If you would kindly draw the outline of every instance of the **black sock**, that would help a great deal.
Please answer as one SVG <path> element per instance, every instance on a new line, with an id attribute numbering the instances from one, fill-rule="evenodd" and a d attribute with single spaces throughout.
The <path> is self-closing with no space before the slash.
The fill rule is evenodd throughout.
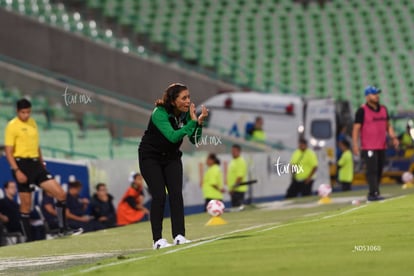
<path id="1" fill-rule="evenodd" d="M 22 213 L 20 213 L 20 221 L 23 235 L 26 237 L 26 242 L 32 241 L 31 229 L 30 220 L 30 214 Z"/>
<path id="2" fill-rule="evenodd" d="M 59 229 L 65 229 L 67 228 L 66 221 L 66 201 L 58 201 L 56 204 L 56 209 L 57 213 L 58 223 Z"/>

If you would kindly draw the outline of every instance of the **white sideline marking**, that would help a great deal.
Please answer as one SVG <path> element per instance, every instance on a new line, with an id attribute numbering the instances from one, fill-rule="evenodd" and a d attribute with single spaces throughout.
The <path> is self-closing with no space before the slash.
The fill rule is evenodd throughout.
<path id="1" fill-rule="evenodd" d="M 368 205 L 362 205 L 342 212 L 337 214 L 332 215 L 314 219 L 310 220 L 295 222 L 284 224 L 279 225 L 264 229 L 255 232 L 258 233 L 266 232 L 268 231 L 279 228 L 293 225 L 307 223 L 320 221 L 324 219 L 327 219 L 340 216 L 354 211 L 365 207 Z"/>
<path id="2" fill-rule="evenodd" d="M 402 195 L 400 196 L 391 198 L 378 202 L 381 203 L 392 201 L 396 199 L 400 199 L 405 197 L 408 195 Z"/>
<path id="3" fill-rule="evenodd" d="M 261 230 L 255 232 L 258 233 L 265 232 L 282 227 L 305 223 L 314 222 L 320 221 L 324 219 L 327 219 L 340 216 L 366 207 L 369 205 L 362 205 L 351 209 L 349 209 L 337 214 L 325 216 L 321 218 L 318 218 L 311 220 L 302 221 L 284 224 L 275 226 Z M 407 196 L 408 195 L 403 195 L 395 197 L 388 199 L 386 199 L 382 201 L 379 202 L 381 203 L 388 202 L 393 200 L 403 198 Z"/>
<path id="4" fill-rule="evenodd" d="M 264 224 L 256 225 L 240 229 L 231 231 L 226 233 L 220 234 L 216 236 L 199 239 L 197 242 L 187 245 L 187 246 L 169 250 L 162 253 L 161 255 L 164 255 L 174 253 L 191 248 L 193 248 L 205 244 L 215 241 L 219 240 L 228 235 L 235 234 L 235 233 L 247 231 L 266 226 L 270 225 L 275 223 L 268 223 Z M 115 262 L 103 265 L 93 267 L 74 273 L 70 274 L 66 274 L 67 276 L 71 275 L 75 275 L 81 273 L 87 273 L 96 270 L 122 264 L 140 260 L 147 259 L 151 257 L 160 256 L 158 255 L 152 255 L 150 256 L 142 256 L 129 259 Z"/>
<path id="5" fill-rule="evenodd" d="M 194 247 L 214 241 L 219 240 L 228 235 L 234 234 L 236 233 L 243 232 L 270 225 L 274 224 L 276 223 L 268 223 L 264 224 L 256 225 L 236 230 L 214 236 L 206 237 L 201 239 L 195 240 L 198 242 L 196 243 L 191 244 L 188 246 L 170 250 L 164 253 L 165 254 L 175 253 L 175 252 Z"/>
<path id="6" fill-rule="evenodd" d="M 304 214 L 303 217 L 310 217 L 322 214 L 324 212 L 316 212 L 314 213 Z"/>
<path id="7" fill-rule="evenodd" d="M 363 208 L 367 207 L 369 205 L 363 205 L 350 209 L 346 210 L 340 213 L 326 216 L 325 216 L 320 219 L 327 219 L 340 216 L 345 214 L 350 213 Z"/>
<path id="8" fill-rule="evenodd" d="M 275 229 L 277 229 L 283 227 L 299 224 L 311 222 L 315 222 L 321 220 L 319 219 L 311 219 L 313 220 L 308 220 L 304 221 L 296 222 L 289 223 L 278 225 L 271 227 L 256 231 L 256 233 L 260 233 L 269 231 Z"/>
<path id="9" fill-rule="evenodd" d="M 220 239 L 223 237 L 218 237 L 211 239 L 202 241 L 188 245 L 188 246 L 175 249 L 164 252 L 162 255 L 174 253 L 190 248 L 196 247 L 201 245 L 206 244 Z"/>
<path id="10" fill-rule="evenodd" d="M 85 273 L 89 272 L 103 268 L 109 267 L 122 264 L 128 263 L 134 261 L 136 261 L 149 258 L 151 256 L 140 256 L 142 257 L 137 257 L 129 259 L 116 262 L 103 265 L 101 265 L 97 267 L 93 267 L 88 269 L 82 270 L 76 273 L 68 274 L 65 275 L 74 275 L 80 273 Z"/>
<path id="11" fill-rule="evenodd" d="M 112 256 L 112 253 L 88 253 L 84 254 L 74 254 L 66 255 L 52 256 L 48 256 L 32 258 L 27 258 L 23 259 L 19 258 L 12 258 L 0 259 L 1 261 L 0 267 L 0 271 L 5 270 L 10 268 L 23 267 L 30 267 L 44 265 L 48 265 L 61 263 L 67 261 L 83 258 L 96 258 Z"/>

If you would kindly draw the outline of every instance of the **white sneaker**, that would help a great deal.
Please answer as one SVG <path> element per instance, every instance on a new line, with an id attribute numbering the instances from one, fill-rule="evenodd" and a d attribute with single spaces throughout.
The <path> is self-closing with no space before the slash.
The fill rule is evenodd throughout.
<path id="1" fill-rule="evenodd" d="M 182 244 L 191 243 L 191 240 L 186 239 L 185 237 L 180 234 L 176 236 L 174 240 L 174 245 L 178 245 Z"/>
<path id="2" fill-rule="evenodd" d="M 162 239 L 157 240 L 159 241 L 154 242 L 153 247 L 153 249 L 157 250 L 158 249 L 164 248 L 172 246 L 172 244 L 168 243 L 167 240 L 162 238 Z"/>

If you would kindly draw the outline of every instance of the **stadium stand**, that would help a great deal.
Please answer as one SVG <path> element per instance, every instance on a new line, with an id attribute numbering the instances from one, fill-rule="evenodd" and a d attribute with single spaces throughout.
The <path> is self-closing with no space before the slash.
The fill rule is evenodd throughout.
<path id="1" fill-rule="evenodd" d="M 294 92 L 304 95 L 322 97 L 331 95 L 339 99 L 350 99 L 355 107 L 362 102 L 361 90 L 368 84 L 377 85 L 385 91 L 383 99 L 390 107 L 409 109 L 414 107 L 414 80 L 410 64 L 414 63 L 413 47 L 414 35 L 410 31 L 414 26 L 414 3 L 407 0 L 393 1 L 389 0 L 345 1 L 338 0 L 326 1 L 323 7 L 312 1 L 305 7 L 291 0 L 253 1 L 202 0 L 197 2 L 189 0 L 102 0 L 75 1 L 23 0 L 4 0 L 0 2 L 3 7 L 36 17 L 43 22 L 62 27 L 69 31 L 80 33 L 100 42 L 107 43 L 126 52 L 132 52 L 142 56 L 148 55 L 149 51 L 135 42 L 147 42 L 161 55 L 151 54 L 151 58 L 163 59 L 163 54 L 171 55 L 214 71 L 221 77 L 256 90 L 269 92 L 279 90 L 289 93 Z M 74 3 L 77 10 L 72 12 Z"/>
<path id="2" fill-rule="evenodd" d="M 111 0 L 63 1 L 41 0 L 0 0 L 0 8 L 36 18 L 41 22 L 87 37 L 96 42 L 106 44 L 125 52 L 164 62 L 170 57 L 199 67 L 201 71 L 250 89 L 265 92 L 279 91 L 313 97 L 333 96 L 339 100 L 350 100 L 354 108 L 364 102 L 362 90 L 368 84 L 376 85 L 386 91 L 381 98 L 392 111 L 414 109 L 413 45 L 414 35 L 410 30 L 414 28 L 414 2 L 406 0 L 326 1 L 321 5 L 312 0 L 305 6 L 290 0 L 253 1 L 203 0 L 198 1 L 186 0 Z M 42 127 L 43 147 L 54 156 L 81 156 L 95 158 L 135 158 L 135 153 L 130 152 L 130 144 L 136 145 L 139 137 L 124 138 L 121 128 L 129 123 L 115 120 L 97 110 L 82 114 L 81 121 L 84 129 L 80 129 L 79 114 L 69 111 L 56 101 L 50 104 L 50 95 L 41 93 L 32 98 L 34 105 L 34 116 Z M 22 94 L 19 88 L 0 86 L 1 119 L 3 125 L 13 111 L 13 104 Z"/>

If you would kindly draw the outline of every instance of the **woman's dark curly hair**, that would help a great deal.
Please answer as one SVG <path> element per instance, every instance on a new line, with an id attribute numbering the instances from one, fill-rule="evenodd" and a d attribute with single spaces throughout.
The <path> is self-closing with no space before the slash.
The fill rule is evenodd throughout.
<path id="1" fill-rule="evenodd" d="M 181 92 L 188 89 L 184 84 L 178 83 L 174 83 L 170 85 L 169 85 L 165 91 L 163 95 L 162 99 L 158 99 L 155 103 L 156 106 L 162 106 L 166 109 L 168 113 L 172 113 L 174 109 L 173 103 L 177 98 Z"/>
<path id="2" fill-rule="evenodd" d="M 208 159 L 211 159 L 215 164 L 220 165 L 220 161 L 216 154 L 212 153 L 211 152 L 208 156 Z"/>

